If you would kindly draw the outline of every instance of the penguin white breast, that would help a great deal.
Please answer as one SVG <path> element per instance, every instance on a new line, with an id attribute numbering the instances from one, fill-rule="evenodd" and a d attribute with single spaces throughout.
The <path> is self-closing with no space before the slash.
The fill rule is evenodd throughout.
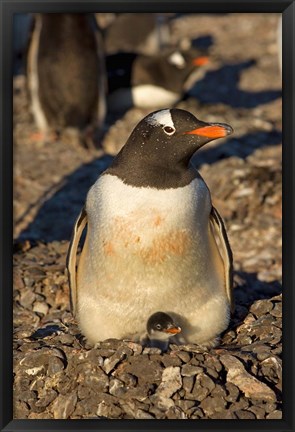
<path id="1" fill-rule="evenodd" d="M 110 337 L 123 337 L 135 331 L 145 331 L 142 316 L 144 310 L 146 318 L 156 311 L 164 308 L 189 318 L 196 315 L 196 307 L 206 304 L 223 284 L 223 274 L 216 272 L 216 245 L 210 240 L 209 217 L 211 206 L 210 193 L 205 183 L 200 177 L 195 179 L 187 186 L 162 190 L 151 188 L 129 186 L 114 175 L 103 174 L 88 192 L 86 207 L 88 218 L 88 230 L 78 269 L 78 311 L 81 329 L 89 340 L 100 340 Z M 99 329 L 92 324 L 96 318 Z"/>
<path id="2" fill-rule="evenodd" d="M 110 279 L 118 291 L 126 292 L 128 286 L 131 294 L 134 290 L 144 289 L 146 294 L 142 294 L 142 301 L 146 300 L 148 293 L 160 298 L 164 291 L 169 298 L 172 287 L 183 286 L 183 277 L 190 288 L 194 284 L 197 274 L 201 285 L 207 276 L 210 251 L 209 226 L 208 220 L 211 207 L 210 193 L 204 181 L 200 178 L 195 179 L 188 185 L 184 187 L 159 190 L 154 188 L 136 187 L 128 185 L 114 175 L 106 174 L 99 178 L 89 192 L 87 199 L 86 209 L 88 216 L 88 222 L 87 245 L 89 258 L 85 264 L 88 268 L 86 272 L 89 285 L 99 274 L 100 286 L 109 284 Z M 154 293 L 155 280 L 162 288 L 162 294 Z"/>
<path id="3" fill-rule="evenodd" d="M 114 111 L 127 108 L 133 105 L 137 107 L 144 108 L 161 108 L 164 106 L 171 106 L 179 100 L 180 96 L 178 93 L 165 89 L 162 87 L 149 84 L 144 85 L 139 85 L 132 88 L 121 88 L 111 93 L 108 97 L 108 105 L 110 109 Z"/>
<path id="4" fill-rule="evenodd" d="M 146 108 L 154 107 L 157 108 L 157 107 L 161 108 L 164 106 L 168 106 L 172 105 L 178 101 L 181 96 L 177 93 L 169 90 L 162 87 L 149 84 L 139 85 L 132 88 L 132 98 L 134 106 Z"/>
<path id="5" fill-rule="evenodd" d="M 110 239 L 115 243 L 119 244 L 126 240 L 129 248 L 140 249 L 151 246 L 154 241 L 165 235 L 175 236 L 174 241 L 192 233 L 203 236 L 202 227 L 207 226 L 211 205 L 210 193 L 204 181 L 200 178 L 196 178 L 188 185 L 184 187 L 165 189 L 158 189 L 146 187 L 136 187 L 126 184 L 116 176 L 107 174 L 100 177 L 90 190 L 87 199 L 87 210 L 89 225 L 93 227 L 93 234 Z"/>

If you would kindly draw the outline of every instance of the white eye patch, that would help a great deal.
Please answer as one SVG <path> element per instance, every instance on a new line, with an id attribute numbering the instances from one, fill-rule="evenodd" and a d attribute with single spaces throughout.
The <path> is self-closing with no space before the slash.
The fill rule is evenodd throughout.
<path id="1" fill-rule="evenodd" d="M 186 62 L 184 58 L 180 52 L 177 51 L 173 53 L 168 57 L 168 61 L 171 65 L 172 64 L 181 69 L 185 67 L 186 66 Z"/>
<path id="2" fill-rule="evenodd" d="M 169 109 L 165 109 L 157 112 L 147 117 L 146 121 L 151 124 L 155 126 L 160 126 L 165 127 L 167 126 L 172 128 L 175 129 L 170 110 Z"/>

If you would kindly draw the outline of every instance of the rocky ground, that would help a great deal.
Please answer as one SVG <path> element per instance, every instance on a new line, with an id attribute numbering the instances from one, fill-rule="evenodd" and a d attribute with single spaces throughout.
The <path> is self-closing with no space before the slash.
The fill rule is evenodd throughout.
<path id="1" fill-rule="evenodd" d="M 194 345 L 177 346 L 172 344 L 167 354 L 126 341 L 107 340 L 94 349 L 85 343 L 69 310 L 69 291 L 65 268 L 65 261 L 72 225 L 83 204 L 88 189 L 123 144 L 134 126 L 149 111 L 133 108 L 118 119 L 109 113 L 100 149 L 86 150 L 76 137 L 66 132 L 60 140 L 45 143 L 31 140 L 31 134 L 36 131 L 30 113 L 25 91 L 25 76 L 17 75 L 14 79 L 14 384 L 14 418 L 44 418 L 205 419 L 278 419 L 282 417 L 282 353 L 281 202 L 281 82 L 278 58 L 277 35 L 278 14 L 223 14 L 218 15 L 181 16 L 172 22 L 173 37 L 176 41 L 185 38 L 211 42 L 211 63 L 203 78 L 195 84 L 185 99 L 176 106 L 190 111 L 203 120 L 226 122 L 235 129 L 234 135 L 206 146 L 193 160 L 210 188 L 214 204 L 225 219 L 234 256 L 236 310 L 218 348 L 205 351 Z"/>

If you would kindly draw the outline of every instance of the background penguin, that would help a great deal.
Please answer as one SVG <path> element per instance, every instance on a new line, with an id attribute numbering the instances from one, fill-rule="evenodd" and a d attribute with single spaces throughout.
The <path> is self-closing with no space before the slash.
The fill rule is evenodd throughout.
<path id="1" fill-rule="evenodd" d="M 170 45 L 170 31 L 169 18 L 171 14 L 143 13 L 123 13 L 116 16 L 116 17 L 105 30 L 104 36 L 106 52 L 110 54 L 114 54 L 120 52 L 127 52 L 134 51 L 141 54 L 152 55 L 159 53 L 161 49 Z"/>
<path id="2" fill-rule="evenodd" d="M 172 317 L 167 314 L 163 312 L 156 312 L 150 316 L 147 322 L 147 334 L 145 339 L 144 344 L 150 347 L 154 347 L 159 348 L 163 351 L 167 351 L 170 339 L 177 334 L 181 333 L 181 328 L 173 321 Z"/>
<path id="3" fill-rule="evenodd" d="M 87 144 L 92 141 L 88 134 L 96 127 L 102 127 L 105 115 L 105 92 L 106 78 L 103 47 L 100 34 L 94 16 L 85 14 L 65 14 L 50 13 L 36 15 L 29 45 L 27 61 L 27 79 L 32 111 L 38 129 L 45 135 L 50 131 L 59 131 L 68 127 L 74 128 L 85 132 L 85 139 Z"/>
<path id="4" fill-rule="evenodd" d="M 232 255 L 223 221 L 211 202 L 210 191 L 198 172 L 190 164 L 190 159 L 196 151 L 211 140 L 227 136 L 232 133 L 232 127 L 219 123 L 205 123 L 186 111 L 178 109 L 166 109 L 151 113 L 136 126 L 126 143 L 111 165 L 98 179 L 88 193 L 85 207 L 79 216 L 75 225 L 67 259 L 70 285 L 72 309 L 82 332 L 91 344 L 109 338 L 123 339 L 137 332 L 143 335 L 145 328 L 142 319 L 142 311 L 150 315 L 164 304 L 170 316 L 176 316 L 186 342 L 210 346 L 215 345 L 219 334 L 227 328 L 233 307 L 232 286 Z M 76 255 L 78 243 L 83 230 L 88 222 L 87 232 L 76 275 Z"/>
<path id="5" fill-rule="evenodd" d="M 186 50 L 171 49 L 165 50 L 159 54 L 152 56 L 139 55 L 135 53 L 120 53 L 112 55 L 106 57 L 106 62 L 108 74 L 108 106 L 112 111 L 125 110 L 133 106 L 145 108 L 160 108 L 164 106 L 171 106 L 180 100 L 185 90 L 185 84 L 191 74 L 196 72 L 196 70 L 202 70 L 209 60 L 208 54 L 194 48 Z"/>

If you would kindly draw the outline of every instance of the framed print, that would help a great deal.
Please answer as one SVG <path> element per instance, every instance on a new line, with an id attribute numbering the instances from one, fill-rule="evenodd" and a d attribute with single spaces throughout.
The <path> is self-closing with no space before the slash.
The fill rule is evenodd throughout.
<path id="1" fill-rule="evenodd" d="M 268 430 L 291 431 L 294 427 L 293 400 L 294 307 L 293 298 L 293 210 L 294 16 L 294 1 L 204 2 L 38 2 L 1 0 L 1 268 L 1 375 L 2 397 L 0 417 L 2 431 L 113 430 Z"/>

